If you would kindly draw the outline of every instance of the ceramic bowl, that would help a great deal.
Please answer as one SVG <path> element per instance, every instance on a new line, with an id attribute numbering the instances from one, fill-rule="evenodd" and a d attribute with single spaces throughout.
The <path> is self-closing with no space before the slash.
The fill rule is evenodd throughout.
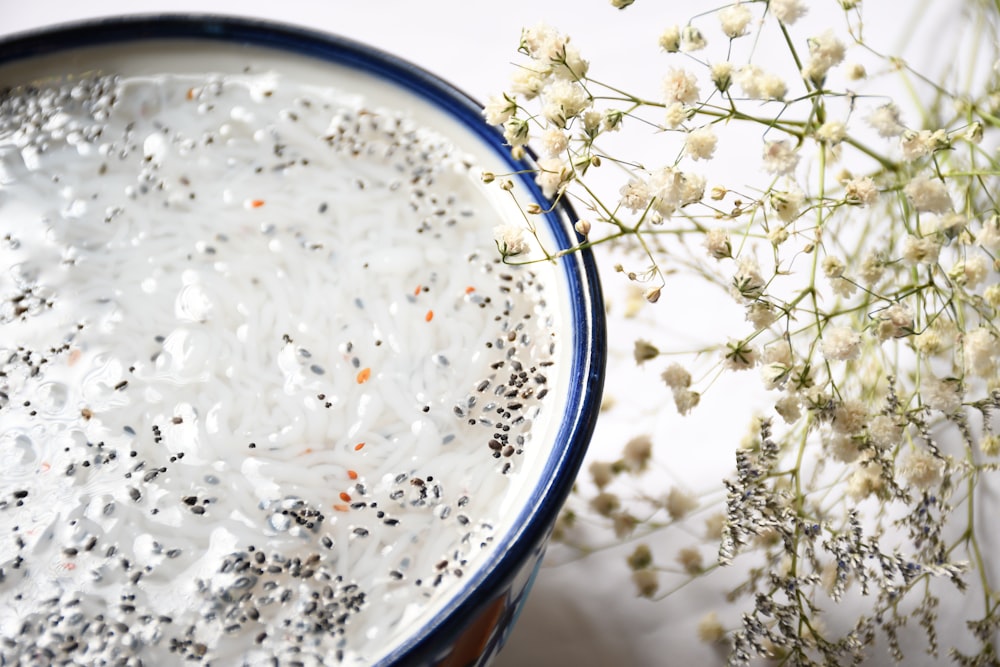
<path id="1" fill-rule="evenodd" d="M 178 15 L 158 15 L 120 18 L 59 26 L 11 37 L 0 42 L 0 88 L 8 98 L 19 86 L 85 77 L 96 69 L 108 72 L 139 67 L 136 62 L 180 63 L 181 69 L 241 74 L 240 62 L 252 62 L 255 69 L 302 65 L 321 80 L 327 74 L 348 96 L 357 93 L 451 132 L 458 149 L 472 153 L 493 172 L 518 174 L 526 165 L 513 159 L 500 134 L 484 122 L 480 105 L 450 84 L 408 62 L 346 38 L 289 26 L 233 17 Z M 570 490 L 594 428 L 600 402 L 605 362 L 604 311 L 595 264 L 589 252 L 583 251 L 560 257 L 553 270 L 560 342 L 568 350 L 551 385 L 563 394 L 554 402 L 560 412 L 539 443 L 530 483 L 507 508 L 491 547 L 431 613 L 422 615 L 394 645 L 371 659 L 377 665 L 486 665 L 508 637 L 538 569 L 560 507 Z M 562 202 L 549 213 L 533 217 L 554 247 L 567 248 L 579 242 L 572 227 L 576 215 Z M 548 205 L 530 175 L 513 175 L 521 206 L 533 201 Z M 519 210 L 494 185 L 491 196 L 500 217 L 510 222 L 524 222 Z M 10 584 L 14 546 L 1 553 Z M 16 333 L 0 330 L 4 347 L 17 346 Z M 493 253 L 491 229 L 485 228 L 484 250 Z M 4 197 L 3 173 L 0 169 L 0 200 Z M 8 624 L 3 630 L 5 637 L 13 632 Z M 336 656 L 329 655 L 329 664 L 337 664 Z M 7 126 L 8 135 L 19 128 Z"/>

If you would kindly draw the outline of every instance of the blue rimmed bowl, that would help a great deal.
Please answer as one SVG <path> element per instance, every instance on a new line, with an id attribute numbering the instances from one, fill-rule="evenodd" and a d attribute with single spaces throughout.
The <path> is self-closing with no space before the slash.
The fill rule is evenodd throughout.
<path id="1" fill-rule="evenodd" d="M 483 121 L 481 106 L 456 88 L 416 66 L 372 48 L 346 39 L 293 27 L 233 17 L 173 15 L 158 15 L 110 19 L 62 26 L 14 36 L 0 42 L 0 90 L 34 81 L 75 75 L 92 66 L 94 54 L 111 71 L 117 58 L 124 65 L 136 51 L 148 56 L 162 52 L 172 58 L 190 49 L 208 48 L 215 55 L 203 65 L 214 72 L 237 71 L 241 59 L 282 62 L 301 61 L 321 71 L 328 66 L 338 85 L 350 91 L 351 81 L 364 82 L 364 91 L 383 105 L 398 105 L 422 120 L 436 118 L 455 128 L 457 148 L 476 154 L 491 171 L 513 173 L 522 206 L 532 201 L 546 202 L 522 163 L 514 160 L 500 135 Z M 537 480 L 511 508 L 512 514 L 484 561 L 465 577 L 432 616 L 415 625 L 403 640 L 375 660 L 378 665 L 487 665 L 509 635 L 537 572 L 557 514 L 571 488 L 595 425 L 599 408 L 605 363 L 604 311 L 595 264 L 588 250 L 562 256 L 558 268 L 562 337 L 570 351 L 561 371 L 561 417 L 546 437 L 545 454 L 537 465 Z M 561 249 L 575 245 L 574 212 L 562 203 L 538 218 L 552 244 Z M 520 212 L 498 203 L 502 215 L 516 222 Z"/>

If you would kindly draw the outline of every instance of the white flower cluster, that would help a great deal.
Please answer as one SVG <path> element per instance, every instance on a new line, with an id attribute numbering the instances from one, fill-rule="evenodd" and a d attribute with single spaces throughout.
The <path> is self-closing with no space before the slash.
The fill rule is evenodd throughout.
<path id="1" fill-rule="evenodd" d="M 805 627 L 787 620 L 809 617 L 809 633 L 822 633 L 822 612 L 785 599 L 779 606 L 769 586 L 792 590 L 823 589 L 835 599 L 858 581 L 874 590 L 886 609 L 909 593 L 906 564 L 886 554 L 912 553 L 926 575 L 955 572 L 947 561 L 963 545 L 943 542 L 942 526 L 977 500 L 974 492 L 955 500 L 951 489 L 973 487 L 979 475 L 995 472 L 1000 445 L 995 418 L 1000 405 L 1000 222 L 995 193 L 1000 190 L 995 72 L 985 87 L 956 94 L 922 76 L 862 41 L 863 6 L 859 0 L 832 0 L 829 5 L 798 0 L 729 0 L 681 24 L 668 25 L 660 31 L 647 93 L 631 94 L 595 78 L 568 38 L 543 25 L 524 31 L 519 49 L 527 58 L 508 91 L 487 104 L 486 120 L 501 127 L 515 155 L 531 140 L 542 155 L 532 169 L 545 197 L 573 196 L 588 213 L 576 226 L 594 248 L 611 243 L 639 266 L 614 268 L 632 283 L 626 317 L 670 297 L 669 281 L 704 279 L 723 291 L 746 320 L 693 352 L 677 351 L 667 332 L 634 342 L 634 361 L 650 366 L 671 355 L 659 374 L 678 414 L 714 426 L 699 405 L 738 371 L 757 381 L 768 404 L 735 452 L 735 472 L 725 481 L 726 505 L 705 535 L 713 547 L 683 545 L 672 560 L 675 573 L 697 578 L 710 572 L 703 555 L 714 549 L 725 564 L 744 550 L 765 554 L 767 576 L 744 583 L 753 607 L 729 632 L 710 614 L 698 630 L 710 642 L 728 638 L 735 655 L 751 655 L 781 640 L 816 657 L 815 664 L 851 663 L 860 634 L 837 640 L 781 636 L 780 629 Z M 619 460 L 591 464 L 595 492 L 584 507 L 608 522 L 618 539 L 686 520 L 700 505 L 682 488 L 628 498 L 616 479 L 644 474 L 655 457 L 655 437 L 641 436 L 628 441 Z M 641 596 L 656 597 L 670 566 L 654 565 L 653 552 L 644 544 L 628 558 L 633 583 Z M 903 533 L 920 539 L 882 548 L 889 535 L 882 517 L 890 503 L 906 508 Z M 893 101 L 884 81 L 897 73 L 929 102 Z M 506 258 L 529 252 L 523 234 L 498 229 L 497 244 Z M 758 44 L 773 37 L 774 50 L 787 49 L 785 63 L 758 56 Z M 612 147 L 624 135 L 649 153 L 616 156 Z M 738 151 L 738 178 L 714 169 Z M 852 568 L 855 562 L 883 563 L 882 584 L 868 570 Z M 1000 20 L 1000 10 L 984 8 L 989 26 Z"/>

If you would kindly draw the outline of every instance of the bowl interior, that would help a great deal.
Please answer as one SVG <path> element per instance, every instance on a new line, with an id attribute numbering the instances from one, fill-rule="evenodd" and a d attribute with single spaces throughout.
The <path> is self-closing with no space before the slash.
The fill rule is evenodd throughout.
<path id="1" fill-rule="evenodd" d="M 583 457 L 598 410 L 604 361 L 603 310 L 593 259 L 584 252 L 519 268 L 496 263 L 491 228 L 527 220 L 509 192 L 481 183 L 480 169 L 502 174 L 522 170 L 467 96 L 421 69 L 349 40 L 235 18 L 157 16 L 62 27 L 0 43 L 0 88 L 7 89 L 0 121 L 0 206 L 18 246 L 11 262 L 11 310 L 0 328 L 0 346 L 12 354 L 36 337 L 54 340 L 39 379 L 6 384 L 5 396 L 49 396 L 48 421 L 29 410 L 4 411 L 4 447 L 23 461 L 2 483 L 32 499 L 47 494 L 66 501 L 67 523 L 31 501 L 0 517 L 44 529 L 62 543 L 46 563 L 60 573 L 52 585 L 66 605 L 79 584 L 66 554 L 84 553 L 95 572 L 129 557 L 148 572 L 115 593 L 159 600 L 181 595 L 175 606 L 191 606 L 184 582 L 208 581 L 194 605 L 251 626 L 271 567 L 273 588 L 292 591 L 295 618 L 311 605 L 307 594 L 333 590 L 325 640 L 306 644 L 356 662 L 390 662 L 430 653 L 457 634 L 473 612 L 507 586 L 547 534 Z M 231 380 L 237 369 L 216 362 L 252 346 L 254 324 L 267 319 L 284 339 L 260 365 L 281 369 L 276 394 L 244 382 L 257 401 L 240 411 L 231 406 L 244 396 L 189 401 L 164 386 L 202 387 L 206 367 Z M 575 243 L 568 206 L 532 218 L 547 246 L 565 248 Z M 399 418 L 410 434 L 365 424 L 365 404 L 409 402 L 425 413 Z M 83 449 L 100 441 L 102 454 L 85 472 L 47 449 L 72 436 Z M 210 549 L 201 557 L 188 559 L 198 540 L 170 549 L 151 526 L 185 530 L 192 520 Z M 344 333 L 356 318 L 299 318 L 320 297 L 316 310 L 379 309 L 354 336 Z M 472 310 L 496 311 L 500 329 L 448 338 Z M 260 247 L 278 254 L 283 243 L 306 253 L 258 276 Z M 242 346 L 222 348 L 205 329 L 228 308 L 237 314 L 225 327 Z M 545 201 L 529 176 L 513 176 L 518 201 Z M 396 605 L 398 616 L 381 625 L 354 620 L 380 605 Z M 159 233 L 194 218 L 204 224 L 196 240 Z M 364 467 L 377 444 L 416 448 Z M 266 433 L 246 424 L 257 413 L 280 423 Z M 389 348 L 420 360 L 397 367 L 381 353 Z M 228 297 L 240 277 L 255 297 Z M 202 520 L 225 507 L 225 530 Z M 21 547 L 10 541 L 0 558 L 13 563 Z M 324 414 L 340 409 L 351 417 L 331 426 Z M 477 442 L 472 458 L 454 451 L 470 440 Z M 371 388 L 382 380 L 396 388 L 373 397 Z M 351 231 L 345 236 L 316 231 L 318 224 Z M 116 503 L 129 521 L 101 514 Z M 394 541 L 400 533 L 418 547 L 408 550 Z M 386 562 L 361 575 L 359 562 Z M 268 413 L 273 404 L 293 404 L 286 412 Z M 62 477 L 46 476 L 58 458 Z M 32 587 L 8 576 L 7 588 Z M 23 617 L 1 620 L 5 632 Z M 20 372 L 34 362 L 10 362 Z M 425 334 L 440 322 L 445 333 Z"/>

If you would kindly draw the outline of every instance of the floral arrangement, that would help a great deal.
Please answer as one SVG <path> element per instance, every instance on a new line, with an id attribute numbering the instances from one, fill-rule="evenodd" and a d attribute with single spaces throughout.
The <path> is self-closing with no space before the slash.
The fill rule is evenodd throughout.
<path id="1" fill-rule="evenodd" d="M 931 73 L 881 50 L 864 31 L 865 0 L 746 0 L 712 8 L 683 25 L 665 26 L 659 41 L 663 61 L 643 63 L 662 83 L 649 95 L 627 92 L 581 54 L 569 37 L 545 25 L 523 30 L 511 88 L 489 101 L 485 113 L 520 158 L 530 142 L 540 154 L 528 167 L 551 202 L 568 199 L 579 213 L 577 250 L 590 248 L 621 259 L 614 268 L 640 297 L 626 306 L 624 317 L 670 302 L 671 285 L 695 277 L 726 293 L 745 318 L 738 330 L 693 349 L 679 349 L 668 334 L 634 340 L 635 363 L 660 366 L 657 390 L 682 415 L 695 416 L 707 391 L 723 391 L 730 378 L 756 371 L 768 401 L 744 441 L 733 445 L 730 469 L 718 493 L 695 494 L 681 487 L 649 490 L 636 483 L 655 459 L 657 443 L 649 435 L 631 439 L 618 460 L 594 461 L 562 514 L 556 538 L 585 552 L 595 549 L 581 525 L 599 523 L 630 549 L 626 564 L 639 595 L 657 600 L 692 581 L 741 567 L 742 578 L 727 598 L 740 608 L 739 622 L 726 626 L 713 614 L 701 620 L 699 635 L 724 647 L 732 666 L 767 657 L 783 664 L 857 664 L 872 658 L 878 643 L 898 662 L 905 659 L 898 633 L 904 624 L 920 625 L 928 655 L 966 665 L 999 665 L 1000 591 L 982 535 L 990 526 L 982 492 L 1000 468 L 1000 281 L 1000 74 L 997 67 L 1000 2 L 956 0 L 954 30 L 968 48 Z M 539 205 L 524 205 L 524 225 L 496 229 L 497 248 L 508 263 L 559 260 L 534 231 Z M 937 637 L 939 598 L 947 588 L 966 592 L 967 638 Z M 711 563 L 698 545 L 667 554 L 650 540 L 658 532 L 686 522 L 717 555 Z M 802 32 L 810 12 L 832 13 L 823 31 Z M 847 622 L 828 613 L 847 598 L 861 611 Z M 514 194 L 507 174 L 485 174 L 485 179 Z M 717 179 L 710 170 L 722 160 L 735 172 Z M 632 0 L 611 1 L 623 10 Z"/>

